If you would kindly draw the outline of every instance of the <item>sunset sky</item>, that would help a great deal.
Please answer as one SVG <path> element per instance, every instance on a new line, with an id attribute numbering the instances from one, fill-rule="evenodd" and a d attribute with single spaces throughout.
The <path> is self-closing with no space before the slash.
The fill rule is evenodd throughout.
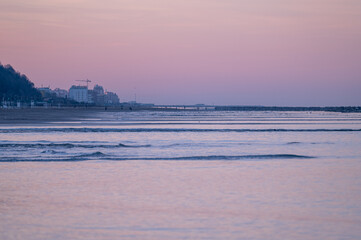
<path id="1" fill-rule="evenodd" d="M 17 70 L 25 74 L 38 86 L 58 87 L 68 89 L 78 79 L 91 79 L 91 86 L 97 83 L 118 94 L 122 102 L 132 100 L 136 92 L 138 101 L 160 104 L 192 104 L 277 105 L 298 106 L 361 105 L 361 0 L 128 0 L 0 0 L 0 60 L 2 64 L 10 64 Z"/>

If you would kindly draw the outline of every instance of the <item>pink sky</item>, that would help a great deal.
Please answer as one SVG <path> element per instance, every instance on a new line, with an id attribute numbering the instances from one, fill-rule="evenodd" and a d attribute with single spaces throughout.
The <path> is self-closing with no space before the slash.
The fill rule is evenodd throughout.
<path id="1" fill-rule="evenodd" d="M 17 70 L 25 74 L 38 86 L 69 88 L 78 79 L 89 79 L 103 86 L 110 91 L 117 92 L 122 101 L 133 100 L 136 92 L 138 101 L 162 104 L 193 104 L 197 103 L 251 105 L 361 105 L 361 0 L 167 0 L 16 0 L 0 0 L 0 61 L 4 64 L 10 64 Z"/>

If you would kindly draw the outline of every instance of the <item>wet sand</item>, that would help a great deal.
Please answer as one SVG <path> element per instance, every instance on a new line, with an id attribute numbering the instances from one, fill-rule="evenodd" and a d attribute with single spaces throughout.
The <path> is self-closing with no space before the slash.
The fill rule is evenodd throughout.
<path id="1" fill-rule="evenodd" d="M 56 122 L 60 121 L 64 122 L 71 121 L 75 121 L 87 118 L 91 118 L 93 116 L 97 113 L 105 111 L 105 108 L 100 108 L 39 108 L 13 109 L 0 109 L 0 124 L 20 124 L 43 123 Z M 109 109 L 109 111 L 114 111 L 117 109 Z"/>

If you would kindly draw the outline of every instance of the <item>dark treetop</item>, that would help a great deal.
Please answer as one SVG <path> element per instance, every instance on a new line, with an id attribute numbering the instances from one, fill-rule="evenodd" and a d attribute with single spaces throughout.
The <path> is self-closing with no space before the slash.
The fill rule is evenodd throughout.
<path id="1" fill-rule="evenodd" d="M 20 100 L 24 101 L 35 100 L 40 100 L 41 96 L 40 92 L 35 88 L 33 83 L 23 74 L 18 73 L 20 72 L 15 71 L 13 67 L 9 65 L 5 65 L 0 64 L 0 100 Z"/>

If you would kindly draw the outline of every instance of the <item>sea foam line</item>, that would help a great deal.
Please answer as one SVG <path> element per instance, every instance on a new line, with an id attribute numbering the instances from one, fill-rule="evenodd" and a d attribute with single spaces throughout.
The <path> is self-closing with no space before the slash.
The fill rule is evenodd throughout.
<path id="1" fill-rule="evenodd" d="M 69 162 L 76 161 L 101 160 L 122 161 L 144 160 L 155 161 L 189 161 L 191 160 L 202 161 L 233 160 L 231 161 L 242 160 L 251 160 L 260 159 L 258 160 L 267 159 L 311 159 L 316 157 L 310 156 L 291 154 L 275 154 L 253 155 L 219 155 L 197 156 L 169 157 L 119 157 L 108 155 L 98 151 L 93 153 L 74 156 L 66 158 L 17 158 L 13 157 L 5 158 L 0 159 L 0 162 L 40 162 L 63 161 Z"/>

